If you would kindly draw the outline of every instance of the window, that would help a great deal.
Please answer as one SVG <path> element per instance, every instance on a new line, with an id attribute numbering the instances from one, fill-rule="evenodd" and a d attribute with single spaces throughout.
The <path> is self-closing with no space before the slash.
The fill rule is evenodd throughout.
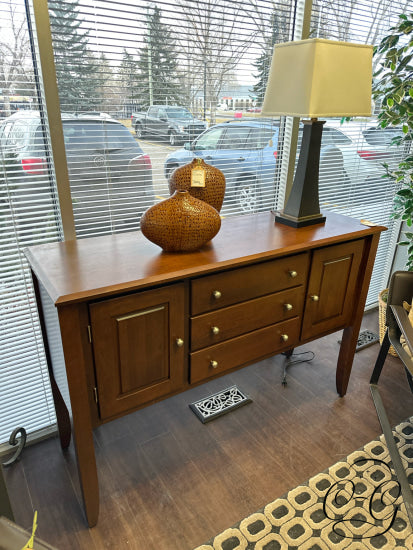
<path id="1" fill-rule="evenodd" d="M 224 149 L 248 149 L 248 137 L 250 133 L 250 127 L 239 127 L 235 126 L 233 127 L 227 127 L 224 138 L 223 137 L 221 148 Z"/>
<path id="2" fill-rule="evenodd" d="M 327 127 L 323 129 L 322 142 L 323 146 L 332 145 L 351 145 L 351 139 L 343 134 L 341 131 L 331 128 Z"/>
<path id="3" fill-rule="evenodd" d="M 218 144 L 220 141 L 224 132 L 223 126 L 218 128 L 214 128 L 205 133 L 201 137 L 196 140 L 194 149 L 197 151 L 216 149 L 218 148 Z"/>
<path id="4" fill-rule="evenodd" d="M 384 133 L 377 129 L 377 120 L 374 115 L 370 120 L 355 119 L 349 122 L 333 121 L 326 120 L 325 131 L 329 125 L 344 136 L 346 143 L 335 140 L 336 151 L 332 150 L 320 160 L 320 170 L 324 170 L 325 175 L 320 182 L 320 204 L 323 209 L 341 212 L 357 219 L 364 219 L 388 227 L 387 231 L 382 233 L 367 300 L 367 305 L 376 305 L 379 291 L 386 287 L 398 239 L 400 224 L 391 218 L 392 201 L 395 191 L 394 183 L 383 177 L 384 173 L 383 161 L 396 165 L 403 157 L 405 153 L 401 147 L 389 147 L 380 138 L 371 144 L 371 136 Z M 388 34 L 388 29 L 396 23 L 399 15 L 409 9 L 404 1 L 386 2 L 374 1 L 370 3 L 353 2 L 355 0 L 345 0 L 335 3 L 317 2 L 313 4 L 311 26 L 314 30 L 312 35 L 334 40 L 344 40 L 354 42 L 378 44 L 382 38 Z M 366 140 L 366 132 L 369 137 L 370 143 Z M 337 167 L 330 171 L 329 167 Z"/>
<path id="5" fill-rule="evenodd" d="M 55 422 L 55 416 L 41 334 L 30 273 L 24 255 L 24 247 L 58 240 L 61 234 L 59 213 L 57 206 L 53 168 L 50 159 L 47 126 L 42 124 L 42 154 L 30 149 L 33 137 L 31 120 L 40 121 L 41 101 L 41 90 L 37 87 L 23 0 L 0 0 L 0 86 L 1 92 L 0 139 L 0 443 L 5 442 L 16 427 L 22 426 L 30 433 L 47 428 Z"/>
<path id="6" fill-rule="evenodd" d="M 155 117 L 159 116 L 158 115 L 159 109 L 158 107 L 150 107 L 148 110 L 148 116 Z"/>
<path id="7" fill-rule="evenodd" d="M 278 127 L 271 128 L 259 127 L 252 129 L 248 137 L 248 148 L 253 149 L 261 149 L 268 146 L 272 147 L 274 143 L 278 140 Z"/>

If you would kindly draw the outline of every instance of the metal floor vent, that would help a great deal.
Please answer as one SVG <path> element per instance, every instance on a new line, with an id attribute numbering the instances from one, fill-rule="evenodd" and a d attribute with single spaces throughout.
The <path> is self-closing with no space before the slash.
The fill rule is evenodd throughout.
<path id="1" fill-rule="evenodd" d="M 379 336 L 375 333 L 371 331 L 367 330 L 364 330 L 359 333 L 358 340 L 356 346 L 356 352 L 364 348 L 377 342 L 379 342 Z M 338 344 L 341 344 L 341 340 L 339 340 Z"/>
<path id="2" fill-rule="evenodd" d="M 208 422 L 248 403 L 253 401 L 241 391 L 240 392 L 239 388 L 235 385 L 188 405 L 191 409 L 201 421 L 203 423 Z"/>

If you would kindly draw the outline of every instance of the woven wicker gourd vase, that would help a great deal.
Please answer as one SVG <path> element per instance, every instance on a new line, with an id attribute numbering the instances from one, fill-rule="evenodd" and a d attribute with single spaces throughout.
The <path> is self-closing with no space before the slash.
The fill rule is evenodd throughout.
<path id="1" fill-rule="evenodd" d="M 215 208 L 219 212 L 222 206 L 225 194 L 225 188 L 226 186 L 225 177 L 221 170 L 213 166 L 208 164 L 201 158 L 194 158 L 192 162 L 182 166 L 174 170 L 169 180 L 169 189 L 171 194 L 178 190 L 186 190 L 195 198 L 202 200 Z M 194 187 L 192 173 L 194 169 L 197 170 L 202 169 L 204 172 L 204 186 Z"/>
<path id="2" fill-rule="evenodd" d="M 221 226 L 221 219 L 217 210 L 205 202 L 190 195 L 188 191 L 176 191 L 171 197 L 149 208 L 143 215 L 140 222 L 141 231 L 146 238 L 168 252 L 185 252 L 196 251 L 213 238 L 218 232 Z"/>
<path id="3" fill-rule="evenodd" d="M 388 294 L 388 289 L 385 289 L 380 292 L 378 296 L 379 306 L 379 339 L 381 345 L 387 328 L 386 325 L 386 316 L 387 302 L 383 299 L 383 295 Z M 388 353 L 393 356 L 398 357 L 397 353 L 392 344 L 389 349 Z"/>

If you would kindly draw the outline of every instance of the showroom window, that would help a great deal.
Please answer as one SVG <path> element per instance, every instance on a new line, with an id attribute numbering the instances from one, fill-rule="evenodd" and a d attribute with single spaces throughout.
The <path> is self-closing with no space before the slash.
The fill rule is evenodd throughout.
<path id="1" fill-rule="evenodd" d="M 19 0 L 0 0 L 0 236 L 0 443 L 6 441 L 15 428 L 22 426 L 30 433 L 46 428 L 55 422 L 55 417 L 42 338 L 30 273 L 24 255 L 24 247 L 61 239 L 60 215 L 58 207 L 53 166 L 49 146 L 46 116 L 42 108 L 42 95 L 37 81 L 36 70 L 31 51 L 31 38 L 27 24 L 25 4 Z"/>

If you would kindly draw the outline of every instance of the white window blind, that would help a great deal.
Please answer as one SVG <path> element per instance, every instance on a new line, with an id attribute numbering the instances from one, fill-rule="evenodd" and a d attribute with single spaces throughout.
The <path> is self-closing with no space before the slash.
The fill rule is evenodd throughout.
<path id="1" fill-rule="evenodd" d="M 14 429 L 23 426 L 29 433 L 46 427 L 54 423 L 55 417 L 43 345 L 29 270 L 23 252 L 24 248 L 33 244 L 55 241 L 59 238 L 59 214 L 56 203 L 53 171 L 47 141 L 47 128 L 40 113 L 39 99 L 24 2 L 20 0 L 0 0 L 0 237 L 0 443 L 6 441 Z"/>
<path id="2" fill-rule="evenodd" d="M 271 209 L 278 197 L 277 157 L 281 152 L 281 144 L 278 140 L 278 124 L 258 118 L 274 43 L 291 39 L 296 21 L 296 11 L 293 1 L 273 2 L 262 0 L 235 3 L 229 0 L 186 0 L 149 3 L 72 0 L 50 0 L 49 6 L 60 100 L 62 112 L 72 117 L 73 137 L 65 129 L 70 122 L 62 122 L 65 134 L 77 237 L 138 229 L 140 215 L 155 202 L 169 197 L 168 178 L 174 169 L 199 157 L 221 169 L 226 176 L 227 190 L 222 216 Z M 111 151 L 109 147 L 99 147 L 104 132 L 124 134 L 125 127 L 134 140 L 134 148 Z M 86 118 L 94 116 L 96 126 L 87 128 Z M 82 136 L 76 138 L 74 125 L 81 129 Z M 130 175 L 130 163 L 134 159 L 135 173 Z M 110 122 L 110 118 L 118 121 L 117 126 Z"/>
<path id="3" fill-rule="evenodd" d="M 367 300 L 367 306 L 376 304 L 379 292 L 386 287 L 394 256 L 400 228 L 400 223 L 391 219 L 392 201 L 395 191 L 394 183 L 389 179 L 383 177 L 385 170 L 382 163 L 386 162 L 391 167 L 395 167 L 406 153 L 402 147 L 391 146 L 392 138 L 401 130 L 393 129 L 381 130 L 377 129 L 376 111 L 369 120 L 357 119 L 342 124 L 338 121 L 327 121 L 323 134 L 323 144 L 331 148 L 321 160 L 321 168 L 325 173 L 320 182 L 320 204 L 323 209 L 337 211 L 358 219 L 366 219 L 374 223 L 388 227 L 388 231 L 382 233 Z M 311 22 L 312 36 L 323 38 L 376 45 L 389 32 L 389 28 L 397 22 L 399 14 L 403 13 L 412 8 L 412 4 L 405 1 L 366 1 L 344 0 L 340 2 L 316 2 L 313 6 Z M 378 57 L 373 57 L 373 64 L 378 63 Z"/>

